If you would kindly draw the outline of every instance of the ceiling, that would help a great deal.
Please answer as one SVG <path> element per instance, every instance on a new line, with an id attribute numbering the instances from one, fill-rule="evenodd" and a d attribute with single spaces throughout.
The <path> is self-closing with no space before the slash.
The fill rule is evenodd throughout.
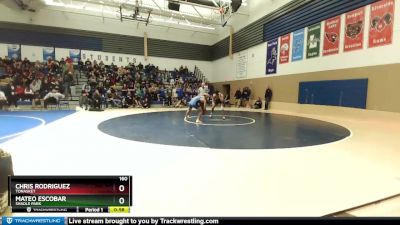
<path id="1" fill-rule="evenodd" d="M 34 9 L 32 10 L 43 8 L 85 14 L 108 18 L 121 19 L 121 21 L 127 20 L 153 25 L 164 26 L 168 27 L 172 25 L 191 30 L 201 30 L 209 32 L 213 32 L 216 28 L 221 27 L 226 25 L 228 21 L 234 17 L 248 17 L 247 4 L 249 0 L 242 0 L 241 6 L 237 12 L 232 12 L 232 0 L 43 0 L 38 1 L 28 0 L 13 0 L 19 5 L 25 4 L 25 10 Z M 179 11 L 169 10 L 169 1 L 173 1 L 180 4 Z"/>

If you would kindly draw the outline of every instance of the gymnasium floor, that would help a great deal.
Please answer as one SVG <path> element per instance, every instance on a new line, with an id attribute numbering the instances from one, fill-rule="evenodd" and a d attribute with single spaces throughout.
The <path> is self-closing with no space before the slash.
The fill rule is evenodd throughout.
<path id="1" fill-rule="evenodd" d="M 167 117 L 184 114 L 181 112 L 168 112 L 177 110 L 155 108 L 150 110 L 134 109 L 95 112 L 79 111 L 25 133 L 0 144 L 0 148 L 12 153 L 15 174 L 20 175 L 133 175 L 133 198 L 132 216 L 321 216 L 341 211 L 391 196 L 400 194 L 400 114 L 369 111 L 331 107 L 276 103 L 271 111 L 273 117 L 295 116 L 305 118 L 300 120 L 294 119 L 299 123 L 320 122 L 345 132 L 339 139 L 306 147 L 274 148 L 267 149 L 221 148 L 209 148 L 213 141 L 203 146 L 190 147 L 186 145 L 156 144 L 143 141 L 150 135 L 140 128 L 144 118 L 155 114 L 138 115 L 136 114 L 155 112 Z M 153 137 L 171 137 L 176 128 L 179 132 L 210 128 L 206 125 L 198 126 L 184 122 L 182 117 L 171 120 L 163 120 L 163 126 L 170 121 L 172 129 L 158 131 L 154 126 Z M 241 126 L 242 132 L 256 133 L 259 135 L 268 134 L 264 131 L 256 132 L 252 131 L 252 126 L 260 125 L 260 118 L 266 119 L 272 115 L 260 115 L 264 111 L 231 109 L 231 115 L 240 115 L 254 119 L 256 124 Z M 120 124 L 114 125 L 112 135 L 103 132 L 101 127 L 113 120 L 119 120 L 125 116 L 131 118 L 138 131 L 128 129 Z M 231 130 L 237 126 L 221 126 L 217 129 L 230 135 L 222 137 L 224 142 L 235 143 L 236 137 Z M 125 132 L 136 132 L 144 136 L 142 141 L 133 141 L 128 138 L 119 136 Z M 243 138 L 242 142 L 251 147 L 251 141 Z M 177 128 L 181 125 L 188 127 L 182 131 Z M 300 127 L 296 130 L 302 134 L 304 130 Z M 219 123 L 217 118 L 208 123 Z M 205 137 L 195 136 L 196 140 Z M 193 132 L 187 135 L 198 135 Z M 285 124 L 279 123 L 275 127 Z"/>
<path id="2" fill-rule="evenodd" d="M 0 111 L 0 125 L 1 123 L 0 132 L 0 143 L 4 142 L 18 136 L 31 129 L 40 127 L 57 120 L 62 118 L 75 112 L 71 110 L 65 110 L 61 111 L 16 111 L 14 112 Z"/>

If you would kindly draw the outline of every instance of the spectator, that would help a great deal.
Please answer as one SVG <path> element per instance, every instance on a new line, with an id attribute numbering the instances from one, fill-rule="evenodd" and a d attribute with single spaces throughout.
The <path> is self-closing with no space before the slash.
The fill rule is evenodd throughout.
<path id="1" fill-rule="evenodd" d="M 130 108 L 128 107 L 133 106 L 133 104 L 134 100 L 131 92 L 128 92 L 130 93 L 126 95 L 128 96 L 124 96 L 122 100 L 122 108 Z"/>
<path id="2" fill-rule="evenodd" d="M 67 98 L 68 97 L 71 95 L 71 89 L 70 87 L 72 86 L 74 78 L 73 79 L 73 75 L 72 72 L 68 72 L 65 76 L 64 79 L 63 84 L 64 82 L 63 88 L 64 86 L 64 94 Z"/>
<path id="3" fill-rule="evenodd" d="M 175 86 L 171 86 L 173 87 L 172 92 L 172 99 L 173 103 L 176 103 L 177 101 L 177 96 L 178 98 L 177 92 L 177 88 Z"/>
<path id="4" fill-rule="evenodd" d="M 247 94 L 246 101 L 248 102 L 246 106 L 246 107 L 250 108 L 250 104 L 251 94 L 251 89 L 247 87 L 246 86 L 247 90 Z"/>
<path id="5" fill-rule="evenodd" d="M 259 98 L 255 101 L 254 106 L 255 109 L 261 109 L 262 107 L 262 102 L 260 97 L 257 97 Z"/>
<path id="6" fill-rule="evenodd" d="M 89 69 L 92 65 L 92 64 L 90 60 L 88 58 L 85 62 L 86 71 L 90 70 Z"/>
<path id="7" fill-rule="evenodd" d="M 82 88 L 82 92 L 79 100 L 79 105 L 82 109 L 83 107 L 84 106 L 85 106 L 85 110 L 89 109 L 88 108 L 89 99 L 90 87 L 88 84 L 84 84 Z"/>
<path id="8" fill-rule="evenodd" d="M 15 89 L 16 97 L 18 101 L 18 99 L 21 100 L 25 97 L 25 88 L 21 85 L 17 85 Z"/>
<path id="9" fill-rule="evenodd" d="M 141 104 L 143 108 L 150 108 L 150 103 L 147 97 L 146 96 Z"/>
<path id="10" fill-rule="evenodd" d="M 60 99 L 64 98 L 65 96 L 57 91 L 56 89 L 53 89 L 51 93 L 50 91 L 44 98 L 44 108 L 47 109 L 47 106 L 50 104 L 58 104 Z"/>
<path id="11" fill-rule="evenodd" d="M 81 74 L 84 68 L 84 63 L 79 57 L 78 63 L 78 67 L 80 78 L 81 76 Z"/>
<path id="12" fill-rule="evenodd" d="M 7 103 L 7 99 L 4 92 L 0 90 L 0 110 L 4 109 L 3 108 L 3 105 L 4 107 Z"/>
<path id="13" fill-rule="evenodd" d="M 96 89 L 94 92 L 90 101 L 91 108 L 99 110 L 101 109 L 101 96 L 98 90 Z"/>
<path id="14" fill-rule="evenodd" d="M 268 86 L 265 93 L 265 110 L 268 110 L 269 108 L 269 103 L 271 102 L 273 93 L 272 92 L 272 91 Z"/>
<path id="15" fill-rule="evenodd" d="M 237 90 L 237 92 L 236 90 L 234 97 L 235 95 L 235 106 L 240 107 L 241 101 L 242 93 L 239 87 Z"/>
<path id="16" fill-rule="evenodd" d="M 158 100 L 159 102 L 162 101 L 164 107 L 166 97 L 164 88 L 162 85 L 161 87 L 158 91 Z"/>
<path id="17" fill-rule="evenodd" d="M 48 94 L 51 90 L 50 85 L 47 78 L 45 78 L 42 85 L 41 86 L 40 93 L 42 98 Z"/>
<path id="18" fill-rule="evenodd" d="M 6 92 L 5 94 L 8 100 L 9 107 L 10 106 L 13 104 L 15 107 L 16 108 L 18 107 L 17 102 L 16 88 L 12 82 L 7 86 Z"/>
<path id="19" fill-rule="evenodd" d="M 35 92 L 33 97 L 32 104 L 32 108 L 34 108 L 38 106 L 42 107 L 41 106 L 41 99 L 40 92 L 38 91 L 36 92 Z"/>
<path id="20" fill-rule="evenodd" d="M 167 105 L 170 106 L 172 105 L 172 88 L 170 87 L 169 86 L 166 90 L 167 95 L 166 93 L 167 99 Z"/>
<path id="21" fill-rule="evenodd" d="M 248 89 L 247 87 L 244 87 L 243 90 L 241 97 L 241 104 L 242 104 L 246 107 L 247 107 L 249 98 L 249 94 Z"/>
<path id="22" fill-rule="evenodd" d="M 30 87 L 34 93 L 40 91 L 42 82 L 40 79 L 36 78 L 31 82 Z"/>
<path id="23" fill-rule="evenodd" d="M 24 89 L 24 98 L 25 100 L 29 100 L 32 101 L 34 97 L 34 93 L 32 89 L 28 86 Z"/>

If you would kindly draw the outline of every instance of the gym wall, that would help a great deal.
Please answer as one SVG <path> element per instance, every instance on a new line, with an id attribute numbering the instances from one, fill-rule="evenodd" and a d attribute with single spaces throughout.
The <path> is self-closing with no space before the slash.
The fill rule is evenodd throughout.
<path id="1" fill-rule="evenodd" d="M 348 79 L 359 79 L 368 78 L 367 109 L 372 110 L 395 112 L 400 112 L 400 102 L 399 104 L 400 94 L 399 88 L 400 82 L 400 78 L 399 74 L 400 68 L 400 64 L 391 64 L 389 65 L 384 65 L 334 70 L 304 73 L 287 76 L 278 76 L 239 80 L 227 82 L 220 82 L 214 83 L 214 86 L 220 90 L 222 90 L 222 84 L 231 84 L 231 91 L 230 95 L 232 100 L 237 88 L 249 87 L 252 91 L 252 99 L 256 99 L 258 97 L 264 98 L 265 89 L 268 85 L 273 91 L 273 97 L 272 101 L 277 102 L 294 103 L 298 103 L 298 95 L 299 83 L 303 81 L 339 80 Z"/>
<path id="2" fill-rule="evenodd" d="M 342 15 L 340 43 L 340 49 L 339 54 L 330 56 L 321 56 L 311 59 L 303 59 L 302 61 L 292 62 L 285 64 L 278 64 L 277 73 L 273 75 L 265 75 L 267 42 L 234 54 L 233 59 L 226 57 L 214 61 L 213 67 L 213 76 L 211 79 L 217 88 L 222 88 L 222 84 L 231 84 L 231 91 L 230 95 L 233 96 L 238 87 L 249 86 L 253 91 L 251 98 L 263 97 L 267 84 L 273 89 L 274 93 L 273 101 L 281 102 L 294 103 L 298 103 L 298 97 L 299 83 L 303 81 L 337 80 L 356 79 L 368 79 L 367 109 L 396 112 L 400 112 L 400 105 L 398 101 L 400 94 L 398 91 L 400 62 L 400 54 L 398 54 L 400 47 L 400 4 L 395 3 L 395 9 L 393 44 L 380 47 L 368 48 L 369 25 L 364 27 L 364 46 L 362 50 L 343 53 L 344 31 L 344 15 Z M 239 55 L 245 55 L 247 60 L 247 69 L 245 75 L 238 76 L 236 71 L 240 61 Z M 369 24 L 370 8 L 368 5 L 365 11 L 366 24 Z M 322 22 L 322 35 L 324 32 L 324 22 Z M 321 54 L 323 45 L 321 44 Z"/>

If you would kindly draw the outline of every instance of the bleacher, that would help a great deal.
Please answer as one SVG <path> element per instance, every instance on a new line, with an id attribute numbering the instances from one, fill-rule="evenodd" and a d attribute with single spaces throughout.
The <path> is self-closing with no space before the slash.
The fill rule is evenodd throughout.
<path id="1" fill-rule="evenodd" d="M 101 90 L 104 86 L 99 87 L 100 83 L 104 83 L 108 77 L 113 83 L 102 92 L 102 97 L 106 99 L 111 87 L 116 92 L 120 100 L 125 100 L 126 96 L 126 90 L 123 90 L 123 83 L 129 83 L 133 87 L 140 87 L 139 95 L 135 92 L 129 89 L 129 94 L 134 99 L 138 99 L 148 98 L 152 106 L 164 106 L 168 103 L 166 98 L 159 99 L 154 96 L 163 95 L 167 96 L 167 89 L 171 89 L 179 84 L 184 91 L 184 95 L 191 97 L 197 95 L 197 90 L 201 83 L 207 81 L 200 69 L 196 66 L 192 72 L 187 69 L 182 67 L 171 71 L 160 71 L 156 66 L 151 64 L 144 66 L 138 64 L 133 70 L 130 64 L 124 67 L 124 74 L 119 74 L 119 67 L 107 66 L 98 64 L 94 61 L 90 68 L 83 64 L 75 65 L 73 74 L 74 80 L 72 84 L 70 96 L 58 102 L 60 104 L 50 105 L 48 109 L 74 109 L 81 104 L 79 101 L 81 97 L 83 85 L 89 83 L 93 89 Z M 6 64 L 0 64 L 0 81 L 0 87 L 5 91 L 8 84 L 12 81 L 20 81 L 27 78 L 15 72 L 16 68 L 12 68 L 12 73 L 7 73 L 9 69 Z M 49 75 L 58 79 L 61 66 L 54 69 L 42 62 L 33 77 L 39 76 L 43 83 L 43 79 L 50 79 Z M 9 110 L 25 110 L 30 109 L 39 110 L 43 109 L 43 98 L 40 103 L 41 104 L 32 104 L 31 100 L 24 99 L 23 95 L 19 94 L 17 102 L 18 108 L 10 107 Z M 94 70 L 96 74 L 95 77 L 96 82 L 93 84 L 90 80 Z M 63 84 L 59 83 L 57 87 L 63 93 Z M 155 85 L 157 93 L 149 91 Z M 30 63 L 30 65 L 25 67 L 35 67 L 37 63 Z M 159 91 L 164 87 L 164 95 Z M 34 79 L 30 77 L 30 83 Z M 125 93 L 121 95 L 121 91 Z M 43 89 L 40 89 L 41 94 Z"/>

